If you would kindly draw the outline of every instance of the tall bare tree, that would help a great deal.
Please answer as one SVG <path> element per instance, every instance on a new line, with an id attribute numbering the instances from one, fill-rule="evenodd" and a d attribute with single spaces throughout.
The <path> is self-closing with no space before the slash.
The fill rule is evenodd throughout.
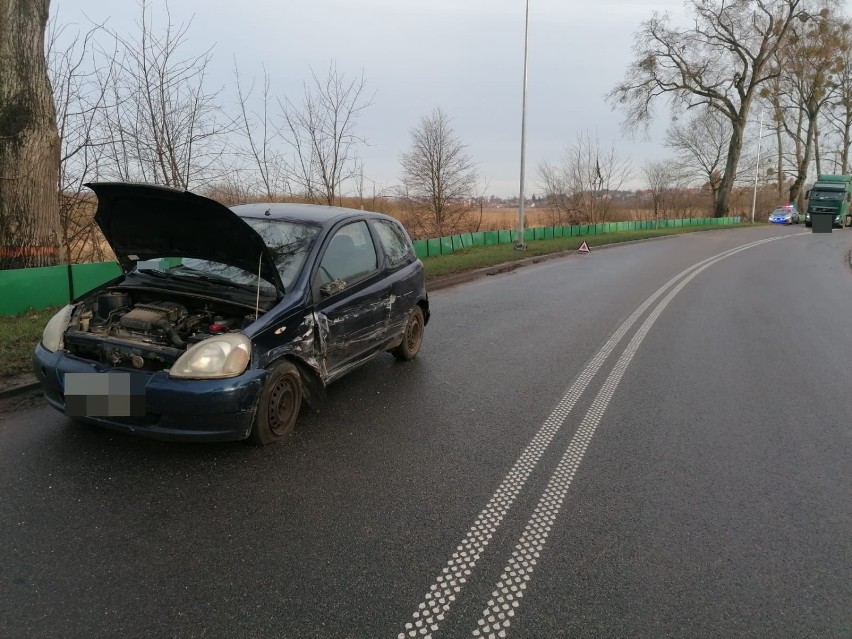
<path id="1" fill-rule="evenodd" d="M 833 97 L 829 100 L 825 113 L 826 119 L 838 149 L 837 153 L 840 158 L 836 158 L 840 173 L 845 174 L 850 170 L 850 149 L 852 143 L 852 26 L 847 20 L 845 28 L 841 30 L 842 37 L 837 51 L 838 61 L 838 66 L 835 76 L 835 88 Z"/>
<path id="2" fill-rule="evenodd" d="M 248 162 L 257 173 L 257 186 L 270 201 L 290 191 L 288 177 L 288 168 L 276 142 L 281 142 L 279 134 L 272 122 L 270 107 L 273 98 L 269 73 L 263 68 L 263 81 L 258 110 L 251 110 L 250 101 L 254 92 L 254 81 L 248 89 L 244 88 L 239 70 L 235 65 L 235 81 L 239 105 L 239 113 L 236 119 L 235 133 L 240 141 L 237 148 L 237 154 L 244 161 Z"/>
<path id="3" fill-rule="evenodd" d="M 49 0 L 0 0 L 0 269 L 50 265 L 57 264 L 62 260 L 60 219 L 56 197 L 60 148 L 55 113 L 45 61 L 45 33 L 49 10 Z"/>
<path id="4" fill-rule="evenodd" d="M 366 81 L 363 75 L 349 80 L 332 62 L 325 77 L 321 78 L 311 71 L 311 82 L 305 84 L 302 102 L 298 105 L 287 99 L 280 102 L 283 120 L 282 133 L 292 152 L 292 159 L 289 163 L 290 179 L 304 197 L 334 205 L 338 202 L 344 183 L 356 177 L 361 172 L 356 149 L 366 141 L 356 133 L 359 118 L 372 102 L 372 98 L 365 95 Z"/>
<path id="5" fill-rule="evenodd" d="M 779 48 L 786 40 L 795 21 L 809 17 L 803 10 L 804 0 L 688 0 L 687 5 L 693 18 L 692 26 L 683 28 L 672 26 L 668 15 L 653 14 L 652 18 L 642 24 L 635 37 L 634 58 L 623 81 L 609 95 L 611 102 L 627 111 L 625 125 L 629 128 L 648 123 L 652 115 L 652 107 L 659 97 L 666 95 L 673 99 L 676 108 L 706 104 L 731 122 L 731 135 L 715 208 L 715 215 L 720 218 L 728 213 L 730 195 L 735 179 L 750 109 L 760 87 L 775 72 L 772 61 Z"/>
<path id="6" fill-rule="evenodd" d="M 654 220 L 668 217 L 676 196 L 682 185 L 684 173 L 682 164 L 675 160 L 662 160 L 660 161 L 648 161 L 642 167 L 642 172 L 646 182 L 654 213 Z"/>
<path id="7" fill-rule="evenodd" d="M 409 150 L 401 156 L 402 171 L 400 197 L 412 217 L 411 221 L 423 229 L 417 234 L 430 233 L 442 236 L 457 232 L 465 217 L 472 207 L 472 200 L 477 194 L 478 175 L 475 162 L 467 151 L 467 147 L 456 134 L 446 113 L 438 107 L 429 114 L 422 117 L 418 125 L 411 130 L 411 145 Z"/>
<path id="8" fill-rule="evenodd" d="M 665 145 L 676 153 L 685 174 L 690 174 L 708 184 L 712 194 L 714 210 L 721 184 L 722 170 L 726 163 L 727 155 L 730 139 L 730 121 L 716 110 L 701 106 L 685 121 L 675 120 L 667 131 Z"/>
<path id="9" fill-rule="evenodd" d="M 553 165 L 545 162 L 540 165 L 538 171 L 548 204 L 552 209 L 562 212 L 564 221 L 571 222 L 599 223 L 609 220 L 613 206 L 612 194 L 621 189 L 631 174 L 632 168 L 629 160 L 620 156 L 612 144 L 608 147 L 602 146 L 597 138 L 587 133 L 581 133 L 574 144 L 569 147 L 561 164 Z"/>
<path id="10" fill-rule="evenodd" d="M 173 25 L 167 3 L 165 7 L 167 22 L 160 31 L 155 25 L 150 4 L 142 0 L 136 35 L 113 34 L 119 48 L 118 72 L 103 80 L 109 88 L 110 108 L 103 122 L 106 129 L 105 135 L 111 142 L 107 150 L 117 178 L 129 181 L 143 181 L 184 189 L 202 187 L 224 172 L 222 164 L 228 128 L 217 102 L 217 93 L 207 90 L 205 78 L 212 54 L 210 49 L 196 55 L 185 53 L 191 22 Z"/>
<path id="11" fill-rule="evenodd" d="M 784 118 L 788 134 L 793 138 L 797 150 L 795 178 L 789 192 L 789 200 L 802 207 L 804 203 L 802 189 L 806 180 L 816 143 L 818 122 L 821 110 L 833 97 L 836 84 L 835 75 L 842 70 L 842 60 L 836 53 L 841 49 L 848 25 L 834 20 L 829 8 L 824 8 L 818 13 L 813 13 L 801 24 L 795 24 L 790 30 L 789 37 L 777 51 L 778 71 L 781 79 L 782 99 L 786 97 L 788 116 Z M 791 120 L 796 126 L 790 125 Z"/>
<path id="12" fill-rule="evenodd" d="M 93 221 L 93 204 L 90 191 L 83 186 L 88 180 L 96 179 L 107 141 L 102 138 L 103 127 L 99 126 L 106 110 L 106 86 L 98 78 L 110 78 L 115 68 L 115 55 L 97 55 L 96 36 L 103 33 L 103 27 L 97 24 L 84 32 L 77 30 L 73 32 L 69 25 L 61 26 L 54 20 L 50 21 L 47 42 L 47 56 L 48 72 L 52 86 L 61 146 L 59 167 L 58 198 L 63 241 L 70 262 L 105 260 L 112 257 Z"/>

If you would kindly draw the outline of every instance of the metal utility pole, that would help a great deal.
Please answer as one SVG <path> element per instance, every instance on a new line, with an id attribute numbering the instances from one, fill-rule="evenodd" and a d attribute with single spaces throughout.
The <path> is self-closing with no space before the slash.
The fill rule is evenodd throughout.
<path id="1" fill-rule="evenodd" d="M 755 212 L 758 181 L 762 136 L 762 126 L 764 111 L 763 106 L 760 113 L 758 142 L 757 151 L 757 160 L 755 170 L 755 177 L 753 195 L 753 201 L 751 215 L 751 222 L 753 225 L 755 218 Z"/>
<path id="2" fill-rule="evenodd" d="M 526 0 L 524 52 L 523 88 L 522 111 L 521 145 L 520 164 L 520 195 L 518 229 L 518 239 L 514 247 L 519 250 L 526 250 L 526 245 L 524 240 L 525 228 L 525 139 L 526 117 L 527 77 L 529 4 L 529 0 Z"/>

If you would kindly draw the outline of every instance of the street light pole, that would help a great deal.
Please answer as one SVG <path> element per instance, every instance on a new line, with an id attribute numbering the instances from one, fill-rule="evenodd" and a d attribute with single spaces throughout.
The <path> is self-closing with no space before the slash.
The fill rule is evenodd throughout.
<path id="1" fill-rule="evenodd" d="M 759 130 L 757 152 L 757 160 L 755 170 L 755 176 L 753 196 L 753 201 L 751 215 L 751 222 L 753 225 L 755 218 L 755 214 L 757 190 L 759 171 L 760 156 L 761 152 L 762 132 L 762 127 L 764 111 L 763 106 L 761 108 L 759 123 Z"/>
<path id="2" fill-rule="evenodd" d="M 523 88 L 522 111 L 521 145 L 520 164 L 520 195 L 518 229 L 518 239 L 514 247 L 519 250 L 526 250 L 525 237 L 524 239 L 525 229 L 525 139 L 526 117 L 527 78 L 528 44 L 529 2 L 530 0 L 526 0 L 525 25 L 524 53 Z"/>

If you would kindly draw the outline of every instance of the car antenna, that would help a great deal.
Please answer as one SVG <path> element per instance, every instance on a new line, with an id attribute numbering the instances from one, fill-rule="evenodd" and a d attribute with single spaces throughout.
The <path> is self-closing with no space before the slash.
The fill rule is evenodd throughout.
<path id="1" fill-rule="evenodd" d="M 257 295 L 256 300 L 255 319 L 257 320 L 259 317 L 259 304 L 260 288 L 261 280 L 262 262 L 263 254 L 261 251 L 259 258 L 258 274 L 257 285 Z"/>

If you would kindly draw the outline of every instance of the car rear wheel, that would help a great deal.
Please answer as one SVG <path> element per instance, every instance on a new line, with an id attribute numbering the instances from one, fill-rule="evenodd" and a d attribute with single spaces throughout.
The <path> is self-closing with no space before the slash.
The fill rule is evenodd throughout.
<path id="1" fill-rule="evenodd" d="M 293 431 L 302 401 L 302 382 L 300 373 L 296 365 L 288 361 L 283 361 L 273 368 L 262 391 L 254 423 L 249 438 L 252 443 L 262 445 L 277 441 Z"/>
<path id="2" fill-rule="evenodd" d="M 423 312 L 419 305 L 415 305 L 407 323 L 403 335 L 402 344 L 391 352 L 397 359 L 406 361 L 414 358 L 419 351 L 422 344 L 425 324 Z"/>

